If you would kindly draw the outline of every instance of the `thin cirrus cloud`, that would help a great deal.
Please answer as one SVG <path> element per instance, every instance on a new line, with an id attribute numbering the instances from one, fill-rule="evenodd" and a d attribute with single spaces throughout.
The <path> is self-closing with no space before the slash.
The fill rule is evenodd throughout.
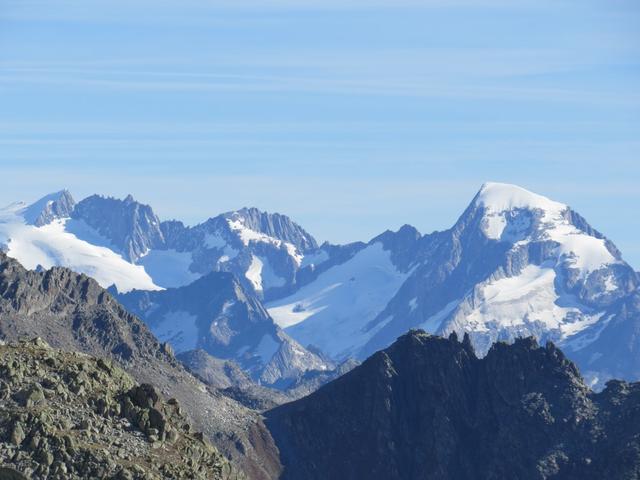
<path id="1" fill-rule="evenodd" d="M 104 89 L 138 91 L 210 92 L 281 92 L 320 93 L 337 95 L 384 96 L 396 96 L 430 98 L 475 99 L 496 99 L 534 101 L 548 101 L 565 103 L 616 104 L 622 106 L 640 106 L 640 94 L 603 90 L 506 85 L 502 86 L 467 84 L 457 85 L 444 81 L 435 82 L 417 79 L 381 79 L 373 80 L 362 78 L 313 77 L 265 75 L 219 74 L 204 73 L 142 72 L 135 75 L 128 73 L 121 74 L 111 71 L 101 75 L 94 71 L 46 71 L 37 73 L 33 72 L 8 72 L 0 76 L 0 88 L 22 87 L 28 84 L 45 85 L 67 89 L 80 87 L 99 90 Z"/>
<path id="2" fill-rule="evenodd" d="M 388 77 L 410 75 L 432 78 L 445 78 L 453 76 L 464 76 L 468 78 L 488 78 L 513 77 L 579 71 L 605 65 L 613 65 L 640 51 L 633 43 L 611 51 L 605 48 L 591 50 L 587 56 L 580 48 L 548 49 L 513 48 L 475 48 L 466 50 L 450 48 L 392 49 L 325 51 L 317 49 L 303 50 L 292 48 L 285 52 L 279 51 L 245 52 L 232 55 L 216 53 L 203 56 L 198 55 L 186 58 L 149 58 L 87 59 L 80 61 L 53 62 L 49 60 L 1 62 L 0 67 L 5 74 L 27 73 L 60 75 L 133 76 L 168 77 L 181 78 L 239 77 L 231 73 L 212 73 L 204 71 L 187 71 L 197 66 L 210 65 L 227 70 L 253 68 L 268 72 L 282 70 L 326 72 L 341 76 L 378 74 Z"/>
<path id="3" fill-rule="evenodd" d="M 0 19 L 45 21 L 49 20 L 84 21 L 88 20 L 130 22 L 165 21 L 169 14 L 174 21 L 190 20 L 197 23 L 215 21 L 215 17 L 203 18 L 202 13 L 221 11 L 246 12 L 271 12 L 321 10 L 361 10 L 411 8 L 420 9 L 446 9 L 467 7 L 480 8 L 504 8 L 511 9 L 536 8 L 553 3 L 545 0 L 522 0 L 515 2 L 508 0 L 310 0 L 306 1 L 286 0 L 215 0 L 208 2 L 193 0 L 139 0 L 132 2 L 121 0 L 86 0 L 82 2 L 71 0 L 5 0 L 3 9 L 0 13 Z M 154 15 L 134 20 L 121 13 L 124 11 L 131 11 L 147 12 L 152 8 Z"/>

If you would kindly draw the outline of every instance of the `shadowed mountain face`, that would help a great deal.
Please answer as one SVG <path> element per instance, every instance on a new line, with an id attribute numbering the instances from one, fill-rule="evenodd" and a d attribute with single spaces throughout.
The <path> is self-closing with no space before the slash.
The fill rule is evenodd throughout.
<path id="1" fill-rule="evenodd" d="M 375 354 L 361 365 L 307 397 L 267 412 L 267 423 L 280 450 L 286 479 L 465 479 L 570 479 L 637 478 L 640 473 L 640 384 L 611 381 L 603 392 L 595 394 L 587 388 L 574 365 L 551 343 L 541 349 L 533 339 L 518 340 L 512 345 L 496 343 L 484 358 L 478 360 L 467 336 L 461 344 L 454 335 L 449 339 L 431 336 L 420 331 L 411 331 L 387 349 Z"/>
<path id="2" fill-rule="evenodd" d="M 53 347 L 69 351 L 78 351 L 98 357 L 113 359 L 137 381 L 154 385 L 164 396 L 177 398 L 194 426 L 205 433 L 215 445 L 251 478 L 260 479 L 272 478 L 278 470 L 278 460 L 269 436 L 257 415 L 214 389 L 208 389 L 185 370 L 166 344 L 160 344 L 142 321 L 127 311 L 91 278 L 57 267 L 44 272 L 27 271 L 16 261 L 0 253 L 0 338 L 10 340 L 25 338 L 41 337 Z"/>

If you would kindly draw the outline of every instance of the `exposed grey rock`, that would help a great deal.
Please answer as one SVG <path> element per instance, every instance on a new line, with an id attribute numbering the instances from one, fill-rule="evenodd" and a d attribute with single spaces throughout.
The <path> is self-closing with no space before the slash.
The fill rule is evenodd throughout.
<path id="1" fill-rule="evenodd" d="M 225 218 L 236 221 L 241 220 L 245 227 L 291 244 L 298 248 L 299 252 L 305 252 L 313 250 L 318 247 L 316 240 L 307 232 L 288 217 L 277 213 L 269 213 L 263 212 L 255 208 L 243 208 L 237 211 L 227 213 L 223 215 Z"/>
<path id="2" fill-rule="evenodd" d="M 180 353 L 177 357 L 189 371 L 195 375 L 205 383 L 216 388 L 223 389 L 231 387 L 247 387 L 254 384 L 254 383 L 238 364 L 231 360 L 225 360 L 211 356 L 205 351 L 200 349 Z"/>
<path id="3" fill-rule="evenodd" d="M 306 371 L 299 376 L 284 390 L 278 390 L 257 384 L 245 374 L 241 368 L 234 362 L 213 357 L 201 349 L 183 353 L 178 356 L 188 370 L 208 385 L 221 389 L 222 393 L 236 400 L 249 408 L 260 411 L 264 411 L 305 396 L 332 380 L 342 375 L 355 366 L 357 362 L 350 360 L 331 370 L 320 370 Z"/>
<path id="4" fill-rule="evenodd" d="M 259 300 L 250 292 L 246 291 L 233 274 L 226 272 L 211 272 L 188 286 L 160 291 L 135 291 L 117 296 L 121 303 L 131 312 L 143 318 L 158 338 L 171 344 L 174 351 L 179 353 L 199 348 L 220 359 L 232 360 L 242 367 L 255 382 L 282 388 L 306 371 L 330 369 L 332 365 L 306 349 L 293 340 L 276 325 Z"/>
<path id="5" fill-rule="evenodd" d="M 636 352 L 640 351 L 640 338 L 633 334 L 640 319 L 640 309 L 636 300 L 640 286 L 640 280 L 636 273 L 623 259 L 614 244 L 587 223 L 585 219 L 568 207 L 562 212 L 562 224 L 584 234 L 587 239 L 602 240 L 614 261 L 585 274 L 557 252 L 560 245 L 546 234 L 549 228 L 544 210 L 536 208 L 513 208 L 506 213 L 504 230 L 498 240 L 486 235 L 487 209 L 477 200 L 482 190 L 452 228 L 420 237 L 408 226 L 395 233 L 389 231 L 377 238 L 391 253 L 391 257 L 398 268 L 411 269 L 411 274 L 388 304 L 365 328 L 375 333 L 365 346 L 356 353 L 361 360 L 390 343 L 409 329 L 429 325 L 430 332 L 446 336 L 454 330 L 459 334 L 469 332 L 476 351 L 484 356 L 495 341 L 511 341 L 519 337 L 532 335 L 542 342 L 549 340 L 556 342 L 578 365 L 592 384 L 602 387 L 607 378 L 640 379 L 640 366 Z M 566 325 L 594 317 L 595 322 L 572 336 L 536 318 L 537 311 L 523 317 L 516 313 L 521 305 L 527 306 L 528 297 L 513 300 L 514 322 L 505 324 L 497 320 L 488 322 L 485 328 L 477 328 L 469 320 L 470 314 L 484 301 L 483 288 L 492 282 L 520 276 L 530 266 L 551 269 L 556 279 L 548 294 L 549 300 L 544 308 L 572 306 L 576 311 L 562 320 Z M 611 348 L 614 344 L 626 345 L 623 349 Z"/>
<path id="6" fill-rule="evenodd" d="M 44 197 L 26 208 L 24 215 L 26 222 L 38 227 L 46 225 L 57 219 L 70 217 L 75 206 L 75 201 L 68 190 L 62 190 L 62 191 L 51 194 Z"/>
<path id="7" fill-rule="evenodd" d="M 267 298 L 282 291 L 290 291 L 296 284 L 296 275 L 300 267 L 298 260 L 300 256 L 316 250 L 318 245 L 313 237 L 288 217 L 277 213 L 266 213 L 254 208 L 244 208 L 237 211 L 221 214 L 193 227 L 187 227 L 179 221 L 162 222 L 161 228 L 165 239 L 165 248 L 190 253 L 192 257 L 191 272 L 204 275 L 212 271 L 225 271 L 234 273 L 245 289 L 261 297 Z M 266 264 L 271 275 L 262 277 L 262 283 L 257 285 L 246 277 L 255 258 Z"/>
<path id="8" fill-rule="evenodd" d="M 73 219 L 82 220 L 111 242 L 120 251 L 124 258 L 130 261 L 136 260 L 153 248 L 161 248 L 164 244 L 164 239 L 160 226 L 160 222 L 150 206 L 139 203 L 130 195 L 123 200 L 93 195 L 79 202 L 75 207 L 72 214 Z"/>
<path id="9" fill-rule="evenodd" d="M 188 270 L 195 275 L 206 275 L 214 270 L 233 273 L 246 292 L 265 302 L 281 299 L 312 283 L 322 274 L 345 263 L 366 247 L 379 242 L 390 255 L 394 266 L 409 276 L 385 307 L 375 313 L 362 331 L 372 336 L 363 347 L 354 347 L 354 355 L 361 359 L 386 346 L 410 328 L 425 326 L 429 331 L 443 335 L 468 331 L 478 354 L 485 354 L 493 342 L 534 334 L 540 341 L 553 340 L 567 352 L 595 385 L 602 386 L 607 378 L 621 376 L 627 379 L 640 378 L 640 371 L 633 355 L 617 354 L 637 351 L 636 336 L 627 337 L 640 317 L 634 298 L 640 285 L 638 274 L 624 262 L 618 248 L 568 206 L 562 213 L 562 221 L 593 239 L 601 240 L 616 261 L 584 275 L 570 264 L 571 251 L 560 259 L 558 242 L 545 235 L 549 226 L 543 210 L 534 206 L 510 208 L 504 217 L 505 227 L 497 238 L 489 238 L 483 233 L 487 226 L 486 207 L 475 199 L 450 230 L 423 235 L 407 224 L 396 232 L 387 231 L 366 244 L 361 242 L 342 246 L 325 244 L 321 246 L 300 226 L 284 215 L 264 213 L 252 207 L 216 216 L 196 226 L 188 227 L 177 221 L 160 222 L 150 207 L 137 203 L 130 197 L 120 200 L 92 196 L 79 203 L 72 216 L 82 219 L 104 236 L 129 260 L 144 263 L 141 257 L 149 249 L 162 251 L 175 250 L 185 258 L 192 258 Z M 531 266 L 551 268 L 555 274 L 554 294 L 549 296 L 548 306 L 577 307 L 563 321 L 565 327 L 592 319 L 595 323 L 569 338 L 565 331 L 531 313 L 519 314 L 513 325 L 504 325 L 497 319 L 487 321 L 486 328 L 477 328 L 469 320 L 471 313 L 486 300 L 483 288 L 492 282 L 516 277 Z M 257 355 L 248 355 L 240 364 L 256 378 L 255 372 L 260 370 L 259 381 L 268 383 L 278 382 L 284 368 L 272 368 L 256 361 Z M 57 194 L 43 220 L 68 215 L 74 204 L 67 191 Z M 33 222 L 49 205 L 49 199 L 28 210 Z M 294 338 L 305 326 L 299 323 L 285 333 Z M 260 262 L 264 265 L 257 280 L 246 276 L 251 271 L 259 271 Z M 291 349 L 282 349 L 284 359 L 290 358 Z M 299 337 L 308 351 L 308 338 Z M 526 305 L 529 300 L 524 299 L 513 306 Z M 221 341 L 223 346 L 225 333 L 218 331 Z M 623 349 L 610 348 L 617 344 L 625 345 Z"/>
<path id="10" fill-rule="evenodd" d="M 613 380 L 602 393 L 595 394 L 587 388 L 574 365 L 551 343 L 542 349 L 532 338 L 518 340 L 512 345 L 496 343 L 483 359 L 476 357 L 467 336 L 461 344 L 454 335 L 447 339 L 412 330 L 386 350 L 377 353 L 356 368 L 307 397 L 267 412 L 267 423 L 279 447 L 284 467 L 283 479 L 462 479 L 518 478 L 523 479 L 566 479 L 637 478 L 640 473 L 640 385 Z"/>
<path id="11" fill-rule="evenodd" d="M 206 384 L 221 389 L 222 393 L 254 410 L 263 411 L 290 400 L 286 395 L 278 391 L 258 385 L 233 361 L 219 359 L 212 356 L 203 350 L 196 350 L 180 354 L 178 357 L 189 371 Z"/>
<path id="12" fill-rule="evenodd" d="M 347 359 L 336 367 L 335 369 L 322 371 L 309 371 L 302 375 L 293 383 L 289 386 L 285 392 L 288 397 L 293 400 L 302 398 L 314 392 L 324 385 L 340 377 L 359 365 L 359 362 L 353 359 Z"/>
<path id="13" fill-rule="evenodd" d="M 581 337 L 587 340 L 596 339 L 591 341 L 583 348 L 565 348 L 565 352 L 580 368 L 583 374 L 594 388 L 603 388 L 608 380 L 617 378 L 630 379 L 640 378 L 640 291 L 636 291 L 612 305 L 605 311 L 602 324 L 596 324 L 583 332 L 577 340 L 577 347 L 579 347 Z"/>
<path id="14" fill-rule="evenodd" d="M 58 387 L 37 405 L 12 401 L 10 397 L 0 401 L 0 462 L 3 466 L 0 478 L 68 479 L 120 478 L 231 479 L 241 478 L 219 452 L 203 437 L 191 432 L 187 420 L 176 402 L 165 402 L 153 386 L 145 384 L 139 385 L 119 367 L 108 365 L 101 359 L 53 349 L 40 342 L 21 342 L 0 346 L 0 365 L 13 365 L 24 373 L 18 377 L 9 369 L 0 367 L 0 377 L 18 397 L 20 392 L 41 391 L 40 383 L 54 384 Z M 73 387 L 79 376 L 83 376 L 84 390 L 79 394 Z M 15 444 L 17 449 L 5 448 Z M 10 434 L 10 444 L 5 440 Z"/>

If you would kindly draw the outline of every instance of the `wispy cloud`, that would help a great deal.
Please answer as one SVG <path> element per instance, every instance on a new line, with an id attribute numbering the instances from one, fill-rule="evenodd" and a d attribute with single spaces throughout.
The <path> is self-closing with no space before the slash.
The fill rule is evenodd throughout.
<path id="1" fill-rule="evenodd" d="M 169 56 L 147 57 L 91 58 L 80 61 L 61 61 L 41 60 L 0 62 L 0 71 L 15 74 L 22 73 L 110 76 L 138 76 L 193 79 L 222 78 L 234 79 L 246 77 L 233 72 L 249 69 L 264 73 L 263 77 L 269 78 L 268 71 L 322 72 L 336 76 L 375 75 L 386 79 L 410 75 L 426 79 L 449 78 L 456 76 L 491 79 L 497 78 L 572 72 L 609 64 L 614 65 L 627 59 L 634 53 L 640 53 L 640 45 L 624 44 L 612 49 L 591 50 L 586 55 L 582 46 L 538 48 L 446 48 L 442 47 L 390 48 L 328 49 L 290 46 L 286 50 L 255 47 L 231 53 L 217 52 L 205 55 L 197 54 L 173 58 Z M 208 72 L 205 68 L 214 68 L 224 73 Z M 193 69 L 200 65 L 200 72 Z"/>
<path id="2" fill-rule="evenodd" d="M 499 8 L 508 9 L 539 8 L 544 4 L 550 4 L 549 0 L 520 0 L 516 2 L 509 0 L 308 0 L 304 1 L 288 0 L 214 0 L 206 2 L 198 0 L 137 0 L 133 2 L 122 0 L 85 0 L 81 2 L 73 0 L 5 0 L 0 15 L 0 19 L 16 21 L 83 21 L 130 23 L 164 22 L 168 20 L 179 23 L 184 22 L 202 24 L 219 22 L 215 14 L 225 13 L 244 14 L 249 16 L 255 21 L 262 21 L 255 14 L 260 13 L 264 22 L 266 13 L 278 14 L 290 12 L 357 10 L 364 11 L 375 9 L 416 9 Z M 139 18 L 129 14 L 136 12 L 142 14 Z M 153 11 L 155 15 L 147 15 L 149 11 Z"/>
<path id="3" fill-rule="evenodd" d="M 231 92 L 246 93 L 304 93 L 369 96 L 393 96 L 464 100 L 469 99 L 489 100 L 497 99 L 532 102 L 539 101 L 566 103 L 582 103 L 627 106 L 640 106 L 640 94 L 607 90 L 590 90 L 581 88 L 520 86 L 507 84 L 502 86 L 477 84 L 455 84 L 416 79 L 389 79 L 306 77 L 302 76 L 181 73 L 146 72 L 140 75 L 119 75 L 113 72 L 105 72 L 104 76 L 92 74 L 80 75 L 68 72 L 32 73 L 17 73 L 0 75 L 0 87 L 19 89 L 27 85 L 49 86 L 64 90 L 80 88 L 99 90 L 165 92 L 227 93 Z"/>

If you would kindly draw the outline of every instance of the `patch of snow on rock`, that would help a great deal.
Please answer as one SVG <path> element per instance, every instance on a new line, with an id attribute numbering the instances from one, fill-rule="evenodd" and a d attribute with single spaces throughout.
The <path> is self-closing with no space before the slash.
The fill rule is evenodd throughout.
<path id="1" fill-rule="evenodd" d="M 263 365 L 266 365 L 277 351 L 280 345 L 272 336 L 271 334 L 265 334 L 260 341 L 256 349 L 256 354 L 261 358 Z"/>
<path id="2" fill-rule="evenodd" d="M 275 273 L 268 259 L 256 255 L 252 255 L 252 261 L 244 276 L 249 280 L 256 291 L 263 291 L 273 287 L 278 287 L 285 284 L 286 280 Z"/>
<path id="3" fill-rule="evenodd" d="M 166 288 L 174 288 L 190 284 L 202 275 L 190 271 L 190 266 L 193 261 L 191 252 L 179 252 L 171 250 L 152 250 L 138 260 L 137 264 L 143 266 L 145 270 L 157 285 Z"/>
<path id="4" fill-rule="evenodd" d="M 256 291 L 263 291 L 262 276 L 263 262 L 258 256 L 252 255 L 251 263 L 244 276 L 249 280 Z"/>
<path id="5" fill-rule="evenodd" d="M 152 331 L 159 341 L 170 343 L 175 352 L 178 353 L 195 349 L 198 342 L 198 331 L 196 323 L 197 317 L 187 312 L 181 311 L 174 311 L 166 314 L 160 322 L 150 326 Z"/>
<path id="6" fill-rule="evenodd" d="M 284 247 L 297 264 L 298 265 L 302 264 L 303 257 L 294 245 L 288 242 L 284 242 L 260 232 L 255 231 L 245 226 L 242 217 L 235 220 L 231 219 L 227 219 L 227 222 L 231 230 L 235 231 L 238 236 L 244 245 L 248 247 L 251 242 L 261 242 L 271 244 L 279 248 Z"/>
<path id="7" fill-rule="evenodd" d="M 556 273 L 554 269 L 545 266 L 527 265 L 518 276 L 500 278 L 479 284 L 475 289 L 473 308 L 466 313 L 467 328 L 471 331 L 485 332 L 497 327 L 510 328 L 533 322 L 539 322 L 548 330 L 557 330 L 562 338 L 568 337 L 597 321 L 600 315 L 594 315 L 587 307 L 580 305 L 572 298 L 567 297 L 563 298 L 559 297 L 555 289 Z"/>

